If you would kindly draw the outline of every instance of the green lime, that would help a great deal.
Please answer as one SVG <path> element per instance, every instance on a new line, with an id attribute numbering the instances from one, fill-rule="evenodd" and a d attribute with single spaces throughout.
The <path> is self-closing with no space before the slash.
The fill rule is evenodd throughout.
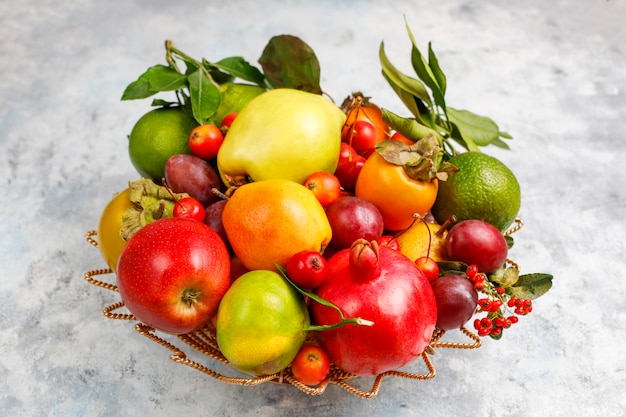
<path id="1" fill-rule="evenodd" d="M 506 230 L 515 220 L 521 205 L 521 195 L 519 183 L 511 170 L 497 159 L 481 152 L 465 152 L 451 158 L 449 162 L 461 169 L 445 181 L 440 181 L 438 195 L 432 210 L 432 214 L 439 223 L 443 224 L 451 215 L 455 215 L 458 221 L 469 219 L 478 219 L 491 223 L 501 231 Z"/>
<path id="2" fill-rule="evenodd" d="M 230 113 L 234 112 L 239 113 L 249 101 L 266 91 L 264 88 L 258 86 L 228 82 L 220 85 L 221 97 L 221 102 L 215 116 L 215 125 L 220 126 L 224 117 Z"/>
<path id="3" fill-rule="evenodd" d="M 234 368 L 251 375 L 269 375 L 279 372 L 291 363 L 305 340 L 310 321 L 305 302 L 299 292 L 278 273 L 267 270 L 255 270 L 246 273 L 235 280 L 220 302 L 216 323 L 216 331 L 218 347 Z"/>
<path id="4" fill-rule="evenodd" d="M 170 156 L 177 154 L 191 154 L 189 147 L 189 135 L 197 123 L 194 119 L 178 107 L 173 108 L 161 108 L 150 111 L 141 117 L 134 126 L 129 137 L 129 154 L 132 163 L 142 177 L 151 179 L 159 185 L 164 177 L 165 165 Z"/>

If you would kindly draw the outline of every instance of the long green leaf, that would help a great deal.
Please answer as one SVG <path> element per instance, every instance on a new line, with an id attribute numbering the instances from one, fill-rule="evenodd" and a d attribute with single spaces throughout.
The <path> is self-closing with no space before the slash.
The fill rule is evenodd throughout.
<path id="1" fill-rule="evenodd" d="M 121 100 L 130 100 L 141 99 L 149 97 L 155 94 L 151 89 L 148 80 L 140 77 L 140 78 L 133 82 L 128 85 L 125 89 L 122 95 Z"/>
<path id="2" fill-rule="evenodd" d="M 381 42 L 379 49 L 379 58 L 382 68 L 383 74 L 394 90 L 401 90 L 423 101 L 430 107 L 432 104 L 430 96 L 426 88 L 422 82 L 406 75 L 399 70 L 391 63 L 386 54 L 384 48 L 384 42 Z M 419 116 L 419 112 L 414 112 L 413 109 L 409 109 L 414 115 Z"/>
<path id="3" fill-rule="evenodd" d="M 498 138 L 492 142 L 491 141 L 491 145 L 493 145 L 502 149 L 509 150 L 510 150 L 510 146 L 505 142 L 499 138 Z"/>
<path id="4" fill-rule="evenodd" d="M 126 100 L 141 99 L 149 97 L 159 92 L 172 91 L 187 87 L 187 77 L 184 75 L 165 65 L 156 65 L 147 69 L 144 73 L 139 76 L 137 80 L 127 86 L 122 96 L 122 100 Z"/>
<path id="5" fill-rule="evenodd" d="M 221 93 L 219 87 L 212 82 L 204 68 L 200 68 L 188 76 L 189 88 L 191 100 L 192 113 L 196 121 L 200 124 L 204 124 L 216 113 L 221 101 Z"/>
<path id="6" fill-rule="evenodd" d="M 241 57 L 229 57 L 211 64 L 220 70 L 246 81 L 250 82 L 263 87 L 265 86 L 265 77 L 259 69 L 250 64 Z"/>
<path id="7" fill-rule="evenodd" d="M 375 322 L 360 318 L 346 318 L 340 308 L 334 304 L 320 297 L 314 293 L 304 290 L 294 283 L 288 276 L 286 268 L 276 263 L 275 265 L 286 281 L 297 291 L 302 295 L 309 298 L 313 301 L 330 308 L 334 309 L 339 314 L 340 321 L 334 324 L 326 325 L 310 325 L 305 329 L 308 331 L 324 331 L 339 328 L 349 324 L 367 326 L 373 326 Z"/>
<path id="8" fill-rule="evenodd" d="M 434 51 L 432 48 L 432 44 L 430 41 L 428 45 L 428 50 L 429 56 L 428 63 L 433 75 L 437 81 L 440 90 L 442 95 L 445 96 L 446 89 L 447 83 L 446 77 L 439 65 L 439 63 Z"/>
<path id="9" fill-rule="evenodd" d="M 184 75 L 167 66 L 161 65 L 151 67 L 148 71 L 148 80 L 153 91 L 159 92 L 172 91 L 180 89 L 187 86 L 187 77 Z"/>
<path id="10" fill-rule="evenodd" d="M 481 116 L 466 110 L 459 110 L 449 107 L 447 112 L 449 119 L 457 128 L 464 140 L 470 140 L 478 146 L 486 146 L 498 139 L 500 131 L 496 123 L 488 117 Z"/>
<path id="11" fill-rule="evenodd" d="M 386 74 L 383 72 L 383 77 L 387 80 L 389 84 L 396 94 L 405 105 L 409 111 L 413 114 L 418 122 L 422 124 L 426 124 L 425 123 L 422 117 L 422 111 L 428 112 L 428 110 L 419 98 L 418 98 L 398 85 L 389 80 Z M 419 104 L 422 103 L 422 106 Z"/>
<path id="12" fill-rule="evenodd" d="M 431 128 L 420 123 L 414 119 L 402 117 L 382 107 L 381 109 L 383 120 L 393 129 L 410 139 L 416 141 L 430 134 L 436 135 L 440 145 L 441 145 L 443 140 L 440 134 Z"/>
<path id="13" fill-rule="evenodd" d="M 438 82 L 437 78 L 430 67 L 428 63 L 418 48 L 412 33 L 408 25 L 406 27 L 412 44 L 411 59 L 412 66 L 420 80 L 422 80 L 431 90 L 433 98 L 436 104 L 446 113 L 446 105 L 444 96 L 444 92 Z"/>

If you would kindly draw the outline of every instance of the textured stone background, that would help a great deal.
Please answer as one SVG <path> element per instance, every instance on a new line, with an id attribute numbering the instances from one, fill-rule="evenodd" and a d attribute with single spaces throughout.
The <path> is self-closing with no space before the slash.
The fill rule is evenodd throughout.
<path id="1" fill-rule="evenodd" d="M 178 415 L 269 416 L 290 415 L 509 416 L 624 415 L 626 317 L 623 310 L 626 293 L 623 215 L 626 203 L 623 138 L 626 118 L 625 2 L 616 0 L 445 1 L 266 1 L 73 1 L 32 0 L 0 3 L 0 295 L 0 412 L 8 416 L 91 416 Z M 499 341 L 485 340 L 484 347 L 473 351 L 440 351 L 433 359 L 439 374 L 427 383 L 387 378 L 377 398 L 363 401 L 334 386 L 321 397 L 309 397 L 292 388 L 270 385 L 249 388 L 225 385 L 167 360 L 168 351 L 136 334 L 131 324 L 103 319 L 101 308 L 116 300 L 115 295 L 85 283 L 83 273 L 103 265 L 98 252 L 84 241 L 84 232 L 96 227 L 102 207 L 136 175 L 126 154 L 126 137 L 135 122 L 148 108 L 149 102 L 119 102 L 124 87 L 150 65 L 164 62 L 163 40 L 170 39 L 188 54 L 214 60 L 237 54 L 254 63 L 271 36 L 284 33 L 298 35 L 314 48 L 322 65 L 322 87 L 337 100 L 359 89 L 383 106 L 402 114 L 403 107 L 381 76 L 377 53 L 382 39 L 393 62 L 409 72 L 409 43 L 404 27 L 404 17 L 424 50 L 430 40 L 448 77 L 448 104 L 490 116 L 514 137 L 511 151 L 485 149 L 514 169 L 524 190 L 521 216 L 526 223 L 511 254 L 526 272 L 554 273 L 554 289 L 535 303 L 535 310 Z"/>

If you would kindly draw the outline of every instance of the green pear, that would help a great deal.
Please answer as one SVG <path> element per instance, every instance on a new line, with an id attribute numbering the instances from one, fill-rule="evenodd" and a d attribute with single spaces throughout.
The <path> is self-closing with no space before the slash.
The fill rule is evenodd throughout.
<path id="1" fill-rule="evenodd" d="M 217 343 L 222 353 L 234 368 L 251 375 L 270 375 L 285 369 L 293 360 L 306 338 L 310 322 L 310 318 L 304 298 L 284 277 L 276 272 L 267 270 L 253 270 L 242 275 L 234 281 L 220 302 L 215 323 Z"/>
<path id="2" fill-rule="evenodd" d="M 341 131 L 346 116 L 337 106 L 323 96 L 294 89 L 282 88 L 265 92 L 251 100 L 238 115 L 226 135 L 217 157 L 217 164 L 220 175 L 226 184 L 243 177 L 250 177 L 254 182 L 270 179 L 288 179 L 302 184 L 310 174 L 320 171 L 334 172 L 338 162 L 341 140 Z"/>

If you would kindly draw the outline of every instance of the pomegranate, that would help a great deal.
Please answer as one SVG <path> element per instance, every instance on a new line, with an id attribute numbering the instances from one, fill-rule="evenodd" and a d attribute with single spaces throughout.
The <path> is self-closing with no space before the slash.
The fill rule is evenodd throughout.
<path id="1" fill-rule="evenodd" d="M 370 376 L 405 366 L 421 355 L 430 342 L 436 323 L 436 304 L 434 295 L 429 281 L 411 260 L 400 252 L 385 246 L 379 247 L 376 241 L 369 242 L 359 238 L 351 247 L 337 252 L 327 262 L 328 275 L 323 284 L 316 289 L 316 295 L 336 305 L 348 317 L 357 317 L 374 322 L 373 326 L 349 326 L 318 332 L 319 341 L 327 351 L 333 363 L 340 368 L 357 375 Z M 317 325 L 328 325 L 339 321 L 339 314 L 336 310 L 318 303 L 311 303 L 312 322 Z"/>

